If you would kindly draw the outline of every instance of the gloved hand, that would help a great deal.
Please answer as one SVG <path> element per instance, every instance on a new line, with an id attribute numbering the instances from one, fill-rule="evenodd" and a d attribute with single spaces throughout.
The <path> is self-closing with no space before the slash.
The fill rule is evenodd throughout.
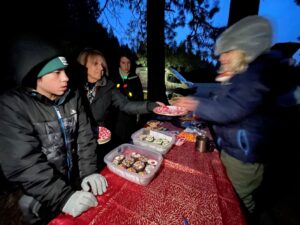
<path id="1" fill-rule="evenodd" d="M 98 202 L 96 198 L 92 193 L 84 191 L 76 191 L 75 193 L 71 195 L 71 196 L 66 203 L 61 211 L 74 217 L 75 217 L 79 216 L 81 213 L 92 207 L 94 207 L 98 205 Z"/>
<path id="2" fill-rule="evenodd" d="M 108 184 L 104 176 L 94 173 L 96 174 L 92 174 L 84 178 L 81 184 L 82 189 L 85 191 L 89 191 L 91 190 L 94 195 L 100 195 L 106 192 Z"/>

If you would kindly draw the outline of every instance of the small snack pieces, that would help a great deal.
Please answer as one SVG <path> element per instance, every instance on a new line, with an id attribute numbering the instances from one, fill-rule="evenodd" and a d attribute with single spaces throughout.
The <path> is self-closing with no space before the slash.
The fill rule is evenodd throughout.
<path id="1" fill-rule="evenodd" d="M 159 153 L 153 152 L 143 147 L 130 144 L 123 144 L 110 152 L 105 156 L 104 160 L 110 170 L 114 173 L 128 180 L 141 185 L 147 185 L 153 178 L 155 174 L 159 169 L 163 159 L 162 155 Z"/>
<path id="2" fill-rule="evenodd" d="M 99 126 L 98 129 L 98 138 L 97 140 L 98 144 L 104 144 L 110 141 L 111 139 L 111 134 L 110 130 L 107 129 L 107 128 Z"/>
<path id="3" fill-rule="evenodd" d="M 196 142 L 196 138 L 197 134 L 196 133 L 192 133 L 183 131 L 181 132 L 177 135 L 178 140 L 179 138 L 183 138 L 185 141 L 192 142 Z"/>
<path id="4" fill-rule="evenodd" d="M 135 152 L 131 152 L 133 153 L 128 154 L 125 156 L 122 154 L 115 156 L 112 162 L 114 164 L 120 167 L 121 168 L 125 169 L 130 172 L 138 173 L 141 175 L 150 174 L 155 167 L 158 163 L 157 161 L 153 159 L 149 159 L 146 157 L 142 155 Z M 147 167 L 148 165 L 150 165 L 154 167 Z M 148 169 L 146 171 L 146 166 Z"/>
<path id="5" fill-rule="evenodd" d="M 165 155 L 175 142 L 175 135 L 168 132 L 150 130 L 146 129 L 148 128 L 143 128 L 137 131 L 131 136 L 134 144 L 137 145 L 146 147 L 150 149 L 158 152 Z"/>
<path id="6" fill-rule="evenodd" d="M 149 126 L 151 128 L 157 128 L 162 122 L 154 120 L 151 120 L 146 123 L 148 127 Z"/>
<path id="7" fill-rule="evenodd" d="M 181 107 L 173 106 L 162 106 L 154 108 L 153 112 L 160 115 L 171 116 L 182 116 L 187 114 L 188 112 L 185 108 Z"/>
<path id="8" fill-rule="evenodd" d="M 166 146 L 170 144 L 170 140 L 169 140 L 166 138 L 156 137 L 149 134 L 150 135 L 143 135 L 143 134 L 139 136 L 140 140 L 144 141 L 151 142 L 154 144 L 160 145 L 162 146 Z"/>
<path id="9" fill-rule="evenodd" d="M 147 122 L 145 128 L 151 130 L 153 130 L 164 131 L 168 129 L 162 126 L 163 124 L 163 122 L 155 120 L 151 120 Z"/>

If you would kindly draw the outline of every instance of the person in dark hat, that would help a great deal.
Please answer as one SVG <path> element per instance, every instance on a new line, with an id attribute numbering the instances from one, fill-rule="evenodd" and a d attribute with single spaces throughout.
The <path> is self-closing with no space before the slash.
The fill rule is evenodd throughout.
<path id="1" fill-rule="evenodd" d="M 259 16 L 248 16 L 241 20 L 224 31 L 216 41 L 215 50 L 215 54 L 220 55 L 219 60 L 221 64 L 219 72 L 230 74 L 226 85 L 222 85 L 219 91 L 213 98 L 203 98 L 183 97 L 175 99 L 175 105 L 184 107 L 191 111 L 194 111 L 197 116 L 213 125 L 213 129 L 216 136 L 216 141 L 221 153 L 221 159 L 226 169 L 227 174 L 233 185 L 240 199 L 250 215 L 254 215 L 256 207 L 256 202 L 254 196 L 255 191 L 261 186 L 263 179 L 265 162 L 266 164 L 269 154 L 274 150 L 273 141 L 277 126 L 275 114 L 278 83 L 283 80 L 276 77 L 276 72 L 280 65 L 281 58 L 274 55 L 269 51 L 272 43 L 272 28 L 270 23 L 266 18 Z"/>
<path id="2" fill-rule="evenodd" d="M 91 207 L 95 207 L 98 203 L 95 196 L 103 194 L 106 190 L 107 184 L 105 177 L 97 173 L 96 156 L 96 141 L 93 135 L 90 123 L 81 103 L 81 99 L 76 91 L 69 90 L 68 85 L 69 79 L 64 70 L 68 65 L 67 61 L 58 48 L 41 38 L 29 35 L 20 37 L 13 44 L 11 50 L 11 62 L 13 66 L 12 73 L 17 86 L 3 94 L 0 99 L 0 144 L 1 148 L 0 155 L 0 164 L 3 175 L 8 181 L 22 192 L 18 202 L 19 207 L 23 215 L 23 220 L 30 224 L 44 224 L 60 212 L 76 217 Z"/>

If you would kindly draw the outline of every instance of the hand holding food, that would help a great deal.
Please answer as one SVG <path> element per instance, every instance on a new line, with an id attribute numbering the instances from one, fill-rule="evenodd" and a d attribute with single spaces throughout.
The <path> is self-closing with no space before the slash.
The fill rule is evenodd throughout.
<path id="1" fill-rule="evenodd" d="M 173 99 L 173 105 L 178 107 L 182 107 L 189 111 L 195 111 L 197 108 L 199 104 L 199 102 L 196 98 L 192 97 L 177 97 Z"/>

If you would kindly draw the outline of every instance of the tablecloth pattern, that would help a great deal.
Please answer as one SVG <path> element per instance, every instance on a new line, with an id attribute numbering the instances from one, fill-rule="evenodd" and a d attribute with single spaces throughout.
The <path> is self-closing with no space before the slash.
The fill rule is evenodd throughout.
<path id="1" fill-rule="evenodd" d="M 175 225 L 184 224 L 183 219 L 185 217 L 190 225 L 239 225 L 246 224 L 238 200 L 231 184 L 226 175 L 225 170 L 220 160 L 218 151 L 206 153 L 195 152 L 194 143 L 185 142 L 182 146 L 175 146 L 166 154 L 162 165 L 159 171 L 152 181 L 146 186 L 140 186 L 113 174 L 107 167 L 100 173 L 106 177 L 109 184 L 108 191 L 103 195 L 97 197 L 99 204 L 97 207 L 90 209 L 78 217 L 74 218 L 68 215 L 61 214 L 49 223 L 51 225 L 158 225 Z"/>

